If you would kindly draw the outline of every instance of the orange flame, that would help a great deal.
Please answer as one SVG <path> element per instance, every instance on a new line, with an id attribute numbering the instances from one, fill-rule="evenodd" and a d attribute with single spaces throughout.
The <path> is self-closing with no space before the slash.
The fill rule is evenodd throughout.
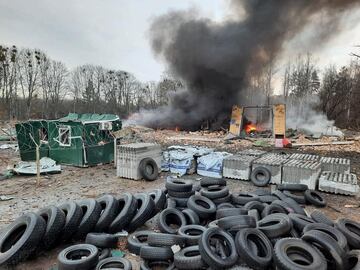
<path id="1" fill-rule="evenodd" d="M 180 129 L 177 125 L 175 128 L 176 133 L 177 132 L 181 131 L 180 130 Z"/>
<path id="2" fill-rule="evenodd" d="M 247 134 L 248 132 L 248 134 L 257 130 L 256 125 L 252 124 L 249 124 L 245 126 L 245 130 Z"/>

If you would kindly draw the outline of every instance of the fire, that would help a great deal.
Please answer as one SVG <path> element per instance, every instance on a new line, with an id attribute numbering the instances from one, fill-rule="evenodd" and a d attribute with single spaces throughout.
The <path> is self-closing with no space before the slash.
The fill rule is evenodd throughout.
<path id="1" fill-rule="evenodd" d="M 246 125 L 244 129 L 245 129 L 246 133 L 248 134 L 252 132 L 255 132 L 257 130 L 256 125 L 252 124 L 247 124 L 249 125 Z"/>
<path id="2" fill-rule="evenodd" d="M 176 132 L 179 132 L 180 131 L 180 127 L 176 126 L 175 129 Z"/>

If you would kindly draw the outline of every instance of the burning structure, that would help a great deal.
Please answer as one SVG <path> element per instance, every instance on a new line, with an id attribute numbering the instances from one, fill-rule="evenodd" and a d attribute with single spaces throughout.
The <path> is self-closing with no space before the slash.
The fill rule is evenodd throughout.
<path id="1" fill-rule="evenodd" d="M 200 128 L 204 121 L 210 121 L 215 129 L 229 122 L 229 117 L 233 104 L 248 105 L 263 105 L 258 102 L 251 104 L 247 101 L 244 93 L 253 78 L 263 73 L 266 68 L 280 57 L 287 42 L 291 41 L 308 26 L 315 23 L 320 26 L 316 28 L 317 33 L 307 42 L 319 45 L 332 37 L 338 28 L 342 17 L 347 11 L 360 4 L 358 0 L 321 0 L 317 1 L 307 0 L 290 1 L 286 0 L 251 1 L 241 0 L 230 0 L 230 7 L 233 13 L 231 18 L 220 22 L 215 22 L 202 17 L 193 10 L 182 12 L 171 12 L 155 19 L 150 27 L 150 37 L 153 50 L 158 57 L 165 62 L 169 71 L 182 81 L 185 88 L 172 94 L 170 103 L 154 111 L 145 111 L 136 116 L 139 124 L 160 128 L 177 127 L 181 129 L 194 130 Z"/>

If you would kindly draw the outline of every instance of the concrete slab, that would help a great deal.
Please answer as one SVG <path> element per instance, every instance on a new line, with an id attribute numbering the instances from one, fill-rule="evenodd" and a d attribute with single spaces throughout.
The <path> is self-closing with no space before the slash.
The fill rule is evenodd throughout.
<path id="1" fill-rule="evenodd" d="M 117 172 L 117 176 L 130 179 L 138 180 L 142 179 L 139 170 L 139 165 L 142 159 L 146 158 L 150 158 L 154 159 L 160 171 L 161 169 L 161 163 L 162 155 L 161 146 L 156 144 L 148 143 L 132 143 L 134 144 L 121 145 L 117 147 L 117 157 L 116 162 Z"/>
<path id="2" fill-rule="evenodd" d="M 357 183 L 357 178 L 355 174 L 345 174 L 332 172 L 328 171 L 325 171 L 321 173 L 319 180 L 319 190 L 323 191 L 337 194 L 350 195 L 356 195 L 359 191 L 359 187 Z"/>
<path id="3" fill-rule="evenodd" d="M 250 180 L 251 166 L 253 161 L 258 158 L 256 156 L 242 155 L 234 155 L 224 159 L 223 166 L 223 177 L 227 178 L 244 180 L 248 181 Z"/>
<path id="4" fill-rule="evenodd" d="M 288 159 L 289 155 L 278 154 L 274 153 L 268 153 L 253 161 L 252 169 L 254 169 L 261 166 L 266 168 L 270 171 L 271 175 L 271 184 L 281 184 L 282 180 L 282 166 Z"/>
<path id="5" fill-rule="evenodd" d="M 306 184 L 309 189 L 315 190 L 317 187 L 318 179 L 321 172 L 321 163 L 317 161 L 309 160 L 303 160 L 291 159 L 286 162 L 283 165 L 282 183 L 297 184 Z"/>
<path id="6" fill-rule="evenodd" d="M 322 171 L 329 171 L 337 173 L 350 173 L 350 159 L 341 158 L 331 157 L 322 157 L 321 156 L 320 161 L 322 165 Z"/>

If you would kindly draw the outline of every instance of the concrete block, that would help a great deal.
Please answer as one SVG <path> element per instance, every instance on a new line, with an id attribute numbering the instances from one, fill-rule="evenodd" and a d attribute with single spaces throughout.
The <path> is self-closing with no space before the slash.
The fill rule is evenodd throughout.
<path id="1" fill-rule="evenodd" d="M 267 151 L 265 151 L 257 149 L 245 149 L 245 150 L 238 152 L 237 155 L 253 156 L 260 157 L 267 153 Z"/>
<path id="2" fill-rule="evenodd" d="M 250 180 L 251 166 L 253 161 L 258 158 L 256 156 L 240 155 L 234 155 L 224 159 L 223 164 L 223 177 L 227 178 L 245 180 L 247 181 Z"/>
<path id="3" fill-rule="evenodd" d="M 321 163 L 317 161 L 305 160 L 290 159 L 283 164 L 282 183 L 297 184 L 306 184 L 309 189 L 315 190 L 317 186 L 319 176 L 321 172 Z"/>
<path id="4" fill-rule="evenodd" d="M 322 171 L 329 171 L 337 173 L 349 174 L 350 172 L 350 159 L 341 158 L 329 157 L 322 157 L 321 156 L 320 161 L 322 165 Z"/>
<path id="5" fill-rule="evenodd" d="M 291 154 L 289 158 L 290 159 L 304 160 L 317 161 L 320 159 L 320 156 L 316 155 L 300 153 L 293 153 L 295 154 Z"/>
<path id="6" fill-rule="evenodd" d="M 319 190 L 323 191 L 337 194 L 350 195 L 356 195 L 359 191 L 359 187 L 357 182 L 357 178 L 355 174 L 350 174 L 346 173 L 346 174 L 339 173 L 327 171 L 325 171 L 321 173 L 319 180 Z"/>
<path id="7" fill-rule="evenodd" d="M 282 166 L 287 160 L 289 156 L 289 155 L 278 154 L 274 153 L 268 153 L 257 159 L 253 161 L 252 169 L 254 169 L 261 166 L 266 168 L 270 171 L 271 175 L 271 182 L 269 183 L 276 184 L 281 184 L 282 180 Z"/>
<path id="8" fill-rule="evenodd" d="M 156 144 L 146 143 L 132 143 L 134 144 L 119 145 L 117 149 L 117 176 L 120 177 L 132 179 L 137 180 L 141 179 L 141 177 L 139 169 L 139 165 L 141 161 L 145 158 L 150 158 L 154 159 L 160 171 L 161 169 L 161 165 L 162 155 L 161 146 Z"/>

